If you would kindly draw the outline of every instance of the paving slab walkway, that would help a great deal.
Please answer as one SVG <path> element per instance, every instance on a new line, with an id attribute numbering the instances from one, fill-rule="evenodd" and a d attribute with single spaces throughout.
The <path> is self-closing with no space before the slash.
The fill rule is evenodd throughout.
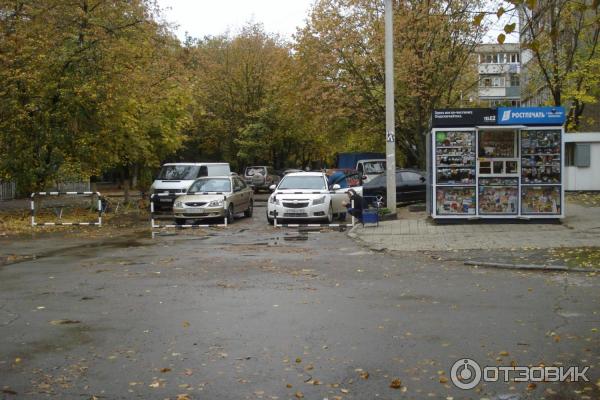
<path id="1" fill-rule="evenodd" d="M 567 204 L 567 217 L 560 223 L 534 223 L 530 222 L 518 223 L 464 223 L 438 224 L 427 218 L 424 213 L 412 214 L 402 213 L 399 220 L 382 222 L 379 226 L 357 226 L 350 232 L 351 236 L 363 242 L 371 248 L 378 250 L 409 251 L 491 249 L 571 247 L 590 246 L 600 246 L 600 207 L 586 207 L 575 204 Z"/>

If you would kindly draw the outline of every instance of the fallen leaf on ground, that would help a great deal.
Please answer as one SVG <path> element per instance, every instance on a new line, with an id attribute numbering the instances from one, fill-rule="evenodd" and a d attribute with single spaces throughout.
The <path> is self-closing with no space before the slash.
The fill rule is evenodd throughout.
<path id="1" fill-rule="evenodd" d="M 304 398 L 304 396 L 302 392 L 301 391 L 298 391 L 295 393 L 295 397 L 301 399 L 299 398 Z"/>
<path id="2" fill-rule="evenodd" d="M 365 380 L 369 378 L 369 376 L 370 376 L 368 372 L 364 371 L 362 373 L 361 371 L 359 375 L 362 379 L 366 379 Z"/>
<path id="3" fill-rule="evenodd" d="M 163 368 L 159 371 L 162 373 L 166 373 L 171 371 L 171 369 L 169 368 Z"/>
<path id="4" fill-rule="evenodd" d="M 397 389 L 398 389 L 402 386 L 401 381 L 402 380 L 395 378 L 397 379 L 392 380 L 390 384 L 390 388 Z"/>
<path id="5" fill-rule="evenodd" d="M 154 388 L 164 387 L 165 385 L 166 384 L 162 381 L 155 381 L 148 386 Z"/>
<path id="6" fill-rule="evenodd" d="M 178 394 L 176 400 L 191 400 L 191 397 L 187 394 Z"/>
<path id="7" fill-rule="evenodd" d="M 439 382 L 444 384 L 448 382 L 448 379 L 446 377 L 442 376 L 441 378 L 440 376 Z"/>
<path id="8" fill-rule="evenodd" d="M 509 354 L 510 353 L 506 351 L 503 351 L 499 352 L 499 355 L 502 356 L 508 356 Z"/>
<path id="9" fill-rule="evenodd" d="M 82 322 L 78 320 L 63 319 L 59 319 L 61 320 L 54 320 L 50 321 L 50 324 L 55 325 L 61 325 L 74 324 L 78 324 Z"/>

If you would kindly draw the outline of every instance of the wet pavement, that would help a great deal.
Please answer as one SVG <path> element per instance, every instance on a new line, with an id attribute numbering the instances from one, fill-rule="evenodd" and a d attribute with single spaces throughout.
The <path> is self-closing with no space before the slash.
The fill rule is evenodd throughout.
<path id="1" fill-rule="evenodd" d="M 55 234 L 28 240 L 1 239 L 0 301 L 0 399 L 285 399 L 510 398 L 533 399 L 600 398 L 600 388 L 595 384 L 600 377 L 600 278 L 578 274 L 511 271 L 467 267 L 449 257 L 439 260 L 421 252 L 385 253 L 366 250 L 341 232 L 330 230 L 304 232 L 272 227 L 266 224 L 265 208 L 256 208 L 253 219 L 240 219 L 226 229 L 180 231 L 151 238 L 149 231 L 107 239 L 62 239 Z M 466 356 L 484 365 L 589 365 L 589 383 L 487 383 L 467 392 L 453 387 L 448 374 L 453 363 Z M 402 381 L 398 388 L 389 387 L 394 378 Z"/>

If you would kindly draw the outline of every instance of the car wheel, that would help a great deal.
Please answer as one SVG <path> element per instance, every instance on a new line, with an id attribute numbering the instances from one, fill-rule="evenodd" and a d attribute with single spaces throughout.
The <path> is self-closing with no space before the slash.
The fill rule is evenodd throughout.
<path id="1" fill-rule="evenodd" d="M 249 217 L 248 218 L 252 217 L 253 213 L 253 201 L 251 200 L 249 204 L 248 208 L 244 213 L 245 217 Z"/>
<path id="2" fill-rule="evenodd" d="M 333 210 L 331 202 L 326 216 L 326 220 L 328 224 L 331 224 L 333 221 Z"/>
<path id="3" fill-rule="evenodd" d="M 225 220 L 226 224 L 232 224 L 234 219 L 234 217 L 233 204 L 230 204 L 226 213 Z"/>
<path id="4" fill-rule="evenodd" d="M 186 221 L 185 219 L 178 218 L 174 220 L 175 224 L 179 226 L 184 225 L 185 225 Z"/>

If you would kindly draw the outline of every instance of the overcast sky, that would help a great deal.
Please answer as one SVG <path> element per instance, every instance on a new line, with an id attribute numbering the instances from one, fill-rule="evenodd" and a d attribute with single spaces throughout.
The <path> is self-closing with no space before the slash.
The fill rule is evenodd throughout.
<path id="1" fill-rule="evenodd" d="M 182 40 L 186 32 L 193 37 L 202 37 L 206 35 L 217 35 L 227 32 L 235 33 L 249 21 L 263 23 L 267 32 L 280 34 L 290 39 L 297 26 L 303 25 L 313 0 L 181 0 L 158 0 L 167 21 L 175 23 L 179 26 L 177 33 Z"/>
<path id="2" fill-rule="evenodd" d="M 193 37 L 201 38 L 207 35 L 219 35 L 228 31 L 233 34 L 237 33 L 242 26 L 249 22 L 258 22 L 263 23 L 266 31 L 270 33 L 277 33 L 289 39 L 296 31 L 296 26 L 303 26 L 311 6 L 315 0 L 171 0 L 158 0 L 167 21 L 179 25 L 176 32 L 179 38 L 183 40 L 186 32 Z M 510 20 L 507 14 L 499 21 L 494 17 L 488 18 L 492 25 L 490 32 L 486 36 L 483 42 L 496 42 L 497 35 L 502 32 L 504 25 Z M 490 8 L 495 10 L 499 4 L 503 4 L 501 0 L 490 0 Z M 517 34 L 507 35 L 506 42 L 518 42 Z"/>

